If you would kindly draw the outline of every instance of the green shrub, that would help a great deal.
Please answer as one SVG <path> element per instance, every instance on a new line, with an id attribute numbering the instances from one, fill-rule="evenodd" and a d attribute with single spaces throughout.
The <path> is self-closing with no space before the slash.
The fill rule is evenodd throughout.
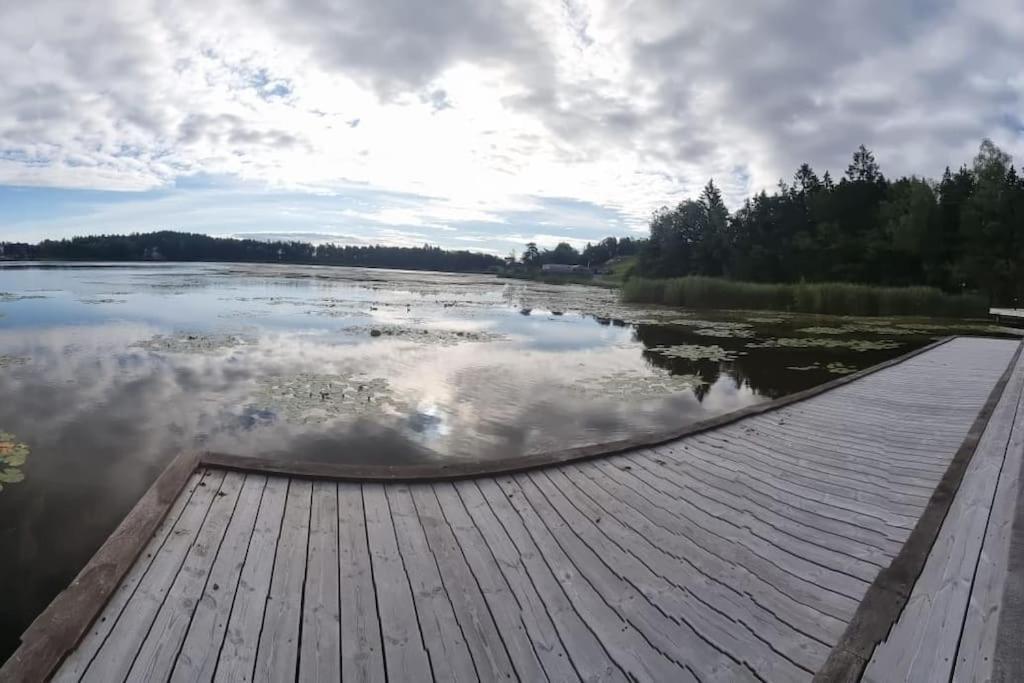
<path id="1" fill-rule="evenodd" d="M 631 278 L 623 284 L 622 297 L 625 302 L 652 303 L 690 308 L 733 309 L 763 309 L 821 314 L 871 316 L 920 315 L 962 317 L 984 314 L 987 309 L 985 298 L 975 295 L 951 295 L 929 287 L 882 287 L 842 282 L 779 284 L 746 282 L 699 276 L 688 276 L 683 278 L 663 279 Z"/>

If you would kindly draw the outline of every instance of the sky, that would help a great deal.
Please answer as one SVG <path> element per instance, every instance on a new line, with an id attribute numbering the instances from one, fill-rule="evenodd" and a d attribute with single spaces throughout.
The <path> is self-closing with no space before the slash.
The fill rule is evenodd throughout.
<path id="1" fill-rule="evenodd" d="M 712 177 L 731 206 L 791 175 L 802 161 L 839 177 L 859 143 L 872 148 L 886 175 L 939 175 L 944 167 L 968 162 L 985 136 L 1019 158 L 1024 150 L 1024 4 L 1017 0 L 458 0 L 116 0 L 86 3 L 75 0 L 8 1 L 0 3 L 0 240 L 34 241 L 85 234 L 177 229 L 211 234 L 343 243 L 430 244 L 505 254 L 531 240 L 549 247 L 562 240 L 578 246 L 611 235 L 643 235 L 652 210 L 692 196 Z"/>

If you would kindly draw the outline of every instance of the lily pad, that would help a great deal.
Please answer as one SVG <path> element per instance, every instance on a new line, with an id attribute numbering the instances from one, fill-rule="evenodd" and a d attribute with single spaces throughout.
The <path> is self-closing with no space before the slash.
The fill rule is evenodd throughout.
<path id="1" fill-rule="evenodd" d="M 358 326 L 347 328 L 345 332 L 358 335 L 366 335 L 376 338 L 392 338 L 412 341 L 417 343 L 444 346 L 448 346 L 466 342 L 483 342 L 504 339 L 503 335 L 481 330 L 466 330 L 436 329 L 404 325 L 388 324 L 369 326 Z"/>
<path id="2" fill-rule="evenodd" d="M 183 334 L 173 336 L 157 335 L 141 342 L 135 343 L 134 347 L 156 352 L 171 353 L 207 353 L 247 345 L 247 340 L 240 336 L 217 334 L 212 335 L 202 334 Z"/>
<path id="3" fill-rule="evenodd" d="M 26 364 L 29 360 L 27 357 L 0 354 L 0 368 L 4 368 L 14 366 Z"/>
<path id="4" fill-rule="evenodd" d="M 638 400 L 662 398 L 694 389 L 709 383 L 698 375 L 689 374 L 683 375 L 674 375 L 666 372 L 651 375 L 632 372 L 622 372 L 581 379 L 569 386 L 570 390 L 590 398 L 595 396 L 607 398 Z"/>
<path id="5" fill-rule="evenodd" d="M 751 342 L 745 345 L 749 348 L 842 348 L 858 352 L 895 349 L 901 346 L 899 342 L 887 340 L 839 339 L 823 337 L 801 337 L 799 338 L 783 338 L 769 339 L 758 342 Z"/>
<path id="6" fill-rule="evenodd" d="M 8 292 L 0 292 L 0 303 L 6 303 L 24 300 L 39 299 L 49 298 L 42 294 L 19 294 Z"/>
<path id="7" fill-rule="evenodd" d="M 694 361 L 707 360 L 716 362 L 734 360 L 737 355 L 717 345 L 706 345 L 681 344 L 669 346 L 656 346 L 648 349 L 653 352 L 670 357 Z"/>
<path id="8" fill-rule="evenodd" d="M 338 418 L 373 413 L 402 411 L 407 407 L 395 395 L 386 379 L 359 374 L 348 375 L 302 373 L 283 377 L 266 377 L 258 380 L 259 388 L 252 400 L 258 407 L 271 409 L 288 421 L 303 424 L 317 424 Z"/>
<path id="9" fill-rule="evenodd" d="M 0 491 L 3 491 L 3 484 L 11 484 L 20 482 L 24 480 L 24 474 L 21 469 L 24 465 L 30 452 L 26 444 L 18 442 L 13 434 L 0 431 Z"/>

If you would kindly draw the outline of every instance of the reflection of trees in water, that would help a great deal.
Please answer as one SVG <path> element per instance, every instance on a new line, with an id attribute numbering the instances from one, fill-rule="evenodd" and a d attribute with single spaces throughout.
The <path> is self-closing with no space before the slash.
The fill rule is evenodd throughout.
<path id="1" fill-rule="evenodd" d="M 792 349 L 788 348 L 752 349 L 745 345 L 751 340 L 739 338 L 713 338 L 696 334 L 687 328 L 676 326 L 634 325 L 634 338 L 646 347 L 642 353 L 645 360 L 653 366 L 667 370 L 674 374 L 692 374 L 700 377 L 709 384 L 694 389 L 695 396 L 702 401 L 722 375 L 729 377 L 740 387 L 747 387 L 761 396 L 775 398 L 820 384 L 836 377 L 825 368 L 829 362 L 841 362 L 859 368 L 870 366 L 892 357 L 892 351 L 856 352 L 840 349 Z M 732 361 L 692 360 L 668 356 L 649 350 L 654 347 L 682 344 L 708 345 L 713 343 L 733 353 L 737 356 Z M 797 372 L 789 368 L 805 366 L 816 362 L 820 365 L 820 369 Z M 599 320 L 603 325 L 611 322 Z"/>

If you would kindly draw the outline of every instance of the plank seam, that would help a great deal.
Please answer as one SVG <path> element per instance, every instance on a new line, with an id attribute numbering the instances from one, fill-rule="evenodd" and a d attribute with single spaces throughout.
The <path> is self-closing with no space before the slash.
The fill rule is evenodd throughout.
<path id="1" fill-rule="evenodd" d="M 174 576 L 168 583 L 163 595 L 160 600 L 160 603 L 154 611 L 153 616 L 150 621 L 150 625 L 145 628 L 145 634 L 138 642 L 138 648 L 132 656 L 131 663 L 126 671 L 125 680 L 131 675 L 131 670 L 135 668 L 135 664 L 142 649 L 145 645 L 145 641 L 149 639 L 157 620 L 167 601 L 167 597 L 171 594 L 171 590 L 181 574 L 181 569 L 188 560 L 188 556 L 196 545 L 203 530 L 206 525 L 206 520 L 210 518 L 210 513 L 217 498 L 224 486 L 224 477 L 221 477 L 217 487 L 216 493 L 210 497 L 210 503 L 203 515 L 203 519 L 196 526 L 196 535 L 188 545 L 188 549 L 181 555 L 181 561 L 174 572 Z M 97 655 L 104 648 L 100 647 L 96 652 Z M 204 485 L 201 481 L 199 485 Z"/>
<path id="2" fill-rule="evenodd" d="M 169 582 L 159 605 L 155 611 L 144 636 L 139 642 L 139 649 L 136 650 L 127 671 L 130 672 L 131 668 L 135 662 L 143 644 L 148 636 L 156 619 L 156 618 L 166 601 L 167 596 L 174 581 L 180 573 L 181 568 L 186 560 L 208 516 L 211 507 L 216 497 L 216 493 L 211 498 L 206 510 L 204 511 L 202 520 L 196 527 L 195 536 L 184 553 L 173 578 Z M 83 669 L 81 679 L 85 678 L 89 670 L 96 659 L 103 650 L 113 630 L 113 626 L 105 636 L 102 643 L 93 654 L 88 665 Z M 131 600 L 136 595 L 138 588 L 142 584 L 145 574 L 133 590 L 132 597 L 125 604 L 119 614 L 117 622 L 126 608 L 131 604 Z M 210 473 L 208 470 L 200 482 L 198 486 L 204 486 L 206 480 Z M 218 493 L 223 485 L 223 477 L 218 487 Z M 169 538 L 174 534 L 173 528 L 168 537 Z"/>
<path id="3" fill-rule="evenodd" d="M 260 621 L 260 629 L 254 646 L 252 667 L 250 675 L 250 680 L 255 680 L 255 673 L 259 658 L 259 652 L 267 614 L 267 608 L 270 599 L 273 586 L 273 575 L 277 568 L 276 562 L 282 538 L 281 534 L 287 514 L 288 501 L 291 488 L 291 481 L 289 478 L 283 498 L 283 503 L 284 507 L 279 524 L 279 528 L 275 543 L 274 554 L 271 572 L 268 581 L 267 595 L 264 599 L 263 608 Z"/>
<path id="4" fill-rule="evenodd" d="M 459 614 L 452 600 L 446 584 L 434 549 L 426 532 L 416 500 L 410 488 L 405 490 L 412 505 L 412 509 L 415 513 L 417 528 L 423 538 L 423 542 L 430 555 L 430 560 L 433 564 L 438 576 L 438 581 L 450 608 L 455 622 L 458 627 L 474 670 L 475 678 L 480 679 L 479 667 L 473 653 L 473 649 L 470 645 L 470 639 L 466 637 L 466 630 L 459 618 Z"/>
<path id="5" fill-rule="evenodd" d="M 495 479 L 490 480 L 504 498 L 509 508 L 519 521 L 531 543 L 537 551 L 536 556 L 540 558 L 555 584 L 579 620 L 587 629 L 610 662 L 621 672 L 624 678 L 629 678 L 627 672 L 611 653 L 605 643 L 595 631 L 588 620 L 584 619 L 577 606 L 567 593 L 546 558 L 541 552 L 522 517 L 512 504 L 503 488 L 497 484 Z M 479 491 L 482 498 L 509 538 L 521 558 L 522 552 L 512 536 L 508 531 L 507 524 L 494 509 L 490 500 L 481 488 L 476 480 L 470 481 Z M 543 593 L 537 588 L 532 574 L 520 560 L 538 596 L 548 609 L 550 617 L 550 609 Z M 558 623 L 552 618 L 552 624 L 558 633 Z M 571 651 L 566 647 L 566 652 L 572 661 Z M 573 665 L 578 674 L 578 668 L 574 661 Z"/>
<path id="6" fill-rule="evenodd" d="M 312 516 L 315 496 L 314 491 L 315 486 L 310 486 L 310 502 L 306 528 L 306 545 L 304 555 L 302 588 L 299 598 L 298 625 L 298 634 L 296 644 L 295 671 L 294 680 L 299 682 L 302 651 L 302 644 L 305 616 L 306 593 L 310 562 L 309 552 L 312 533 Z M 340 576 L 340 560 L 339 562 L 338 572 Z M 339 653 L 340 651 L 340 633 L 339 635 Z M 338 486 L 335 482 L 335 491 Z"/>
<path id="7" fill-rule="evenodd" d="M 622 502 L 623 505 L 633 510 L 639 515 L 649 521 L 651 525 L 661 529 L 667 533 L 683 540 L 692 545 L 700 548 L 710 556 L 715 558 L 724 565 L 730 565 L 758 580 L 768 589 L 795 603 L 812 610 L 823 617 L 838 620 L 834 615 L 823 611 L 816 606 L 807 604 L 784 592 L 773 584 L 752 572 L 743 565 L 730 561 L 686 535 L 665 526 L 652 518 L 646 513 L 630 503 Z M 795 631 L 829 646 L 830 644 L 794 625 L 766 605 L 763 604 L 749 592 L 740 591 L 692 563 L 689 559 L 672 553 L 673 556 L 686 561 L 705 577 L 741 596 L 746 595 L 752 602 Z M 674 511 L 659 504 L 627 484 L 616 482 L 619 486 L 632 490 L 637 497 L 645 500 L 647 504 L 670 515 L 675 515 Z M 595 479 L 591 477 L 595 484 L 612 495 L 612 492 Z M 607 473 L 601 472 L 608 480 L 615 482 Z"/>
<path id="8" fill-rule="evenodd" d="M 841 550 L 796 535 L 778 527 L 774 524 L 761 518 L 754 511 L 742 510 L 697 489 L 683 481 L 665 482 L 683 493 L 709 500 L 737 514 L 740 518 L 748 516 L 773 530 L 775 534 L 791 538 L 795 541 L 806 544 L 837 555 L 842 555 L 857 563 L 863 563 L 880 569 L 883 565 L 847 553 Z M 833 569 L 782 547 L 764 534 L 752 529 L 748 522 L 730 522 L 734 526 L 745 529 L 752 535 L 783 552 L 824 567 L 828 569 Z M 647 462 L 649 458 L 641 455 L 630 458 L 630 461 L 652 475 L 656 476 L 650 469 Z M 687 499 L 690 505 L 711 517 L 718 517 L 718 515 L 698 505 L 692 497 Z M 845 571 L 834 569 L 838 572 L 863 581 L 860 577 Z M 803 524 L 799 526 L 810 528 Z M 676 474 L 682 476 L 681 471 Z"/>
<path id="9" fill-rule="evenodd" d="M 380 608 L 379 594 L 376 581 L 372 550 L 369 534 L 369 525 L 367 521 L 366 505 L 363 485 L 359 484 L 360 503 L 363 511 L 363 527 L 366 540 L 367 556 L 370 573 L 371 583 L 373 587 L 374 600 L 377 616 L 377 622 L 381 646 L 381 656 L 385 681 L 390 680 L 386 652 L 386 642 L 383 629 L 383 619 Z M 341 556 L 340 550 L 341 546 L 340 535 L 342 526 L 339 519 L 339 565 Z M 340 586 L 341 574 L 339 566 L 339 606 L 341 593 Z M 340 517 L 340 490 L 338 491 L 339 503 L 338 509 Z M 340 488 L 336 483 L 336 489 Z M 417 623 L 417 631 L 419 627 Z"/>
<path id="10" fill-rule="evenodd" d="M 189 621 L 183 632 L 175 654 L 174 659 L 168 671 L 173 672 L 188 636 L 190 630 L 200 601 L 206 590 L 213 572 L 213 569 L 219 556 L 232 521 L 237 510 L 239 500 L 244 489 L 245 484 L 249 479 L 251 475 L 244 475 L 239 486 L 239 493 L 236 497 L 230 514 L 225 524 L 224 531 L 221 535 L 217 545 L 217 548 L 207 570 L 202 589 L 199 593 L 197 598 L 190 611 Z M 174 582 L 172 581 L 168 590 L 168 594 L 173 586 Z M 215 502 L 218 496 L 215 496 L 213 502 Z"/>
<path id="11" fill-rule="evenodd" d="M 475 584 L 478 592 L 485 607 L 501 643 L 510 664 L 514 671 L 515 667 L 515 662 L 502 635 L 497 621 L 494 617 L 493 610 L 484 593 L 478 577 L 468 559 L 455 531 L 445 513 L 444 508 L 440 501 L 432 484 L 427 486 L 431 494 L 437 502 L 442 517 L 448 529 L 455 546 L 459 551 L 460 556 Z M 513 671 L 518 679 L 522 680 L 518 673 Z M 444 574 L 441 575 L 442 584 L 444 584 Z M 429 548 L 430 546 L 429 537 L 427 541 Z M 415 497 L 412 498 L 415 506 Z M 472 650 L 470 652 L 472 656 Z"/>
<path id="12" fill-rule="evenodd" d="M 431 678 L 437 681 L 433 662 L 432 654 L 425 641 L 416 597 L 416 591 L 413 585 L 398 538 L 398 530 L 394 523 L 394 514 L 391 509 L 390 499 L 384 487 L 381 485 L 381 495 L 387 508 L 389 525 L 395 540 L 396 555 L 400 562 L 410 590 L 411 603 L 416 621 L 417 631 L 420 637 L 420 641 L 431 669 Z"/>
<path id="13" fill-rule="evenodd" d="M 1024 342 L 1020 342 L 1008 365 L 992 390 L 935 490 L 929 503 L 898 554 L 888 568 L 880 572 L 869 588 L 839 642 L 833 649 L 823 667 L 815 676 L 815 681 L 854 681 L 859 680 L 876 647 L 887 635 L 905 607 L 958 490 L 967 467 L 974 455 L 978 444 L 1020 358 Z"/>
<path id="14" fill-rule="evenodd" d="M 513 590 L 501 562 L 497 558 L 491 545 L 487 540 L 479 526 L 475 518 L 470 512 L 461 492 L 458 487 L 449 482 L 459 501 L 480 537 L 484 541 L 484 545 L 487 549 L 489 554 L 494 561 L 505 584 L 516 603 L 519 608 L 519 620 L 523 627 L 525 633 L 529 634 L 529 629 L 522 617 L 523 609 L 523 605 L 518 596 L 515 590 Z M 548 619 L 554 633 L 562 647 L 570 664 L 575 672 L 578 678 L 582 680 L 582 676 L 578 670 L 576 665 L 556 625 L 551 619 L 545 607 L 545 615 Z M 526 577 L 538 598 L 541 603 L 545 604 L 537 587 L 532 577 L 526 569 L 520 558 L 520 565 L 523 571 L 522 573 Z M 543 661 L 536 649 L 536 645 L 532 637 L 527 638 L 541 668 L 550 681 L 550 677 Z M 516 552 L 517 557 L 520 557 L 518 549 L 515 545 L 511 538 L 508 538 L 509 544 Z M 495 516 L 496 521 L 501 524 L 500 520 Z M 505 533 L 503 525 L 503 533 Z"/>
<path id="15" fill-rule="evenodd" d="M 226 614 L 224 633 L 221 638 L 218 646 L 217 657 L 214 666 L 213 677 L 216 678 L 216 672 L 219 666 L 230 622 L 230 617 L 233 612 L 238 592 L 238 587 L 241 581 L 242 572 L 248 560 L 248 557 L 259 518 L 259 514 L 262 508 L 267 486 L 267 479 L 265 478 L 264 485 L 260 494 L 260 500 L 255 512 L 253 523 L 246 546 L 246 550 L 243 556 L 241 565 L 239 568 L 239 577 L 231 597 L 231 602 Z"/>
<path id="16" fill-rule="evenodd" d="M 740 624 L 750 630 L 746 623 L 731 617 L 726 613 L 708 602 L 688 587 L 677 582 L 654 568 L 645 560 L 610 536 L 600 524 L 591 519 L 557 483 L 552 480 L 548 470 L 530 474 L 530 478 L 543 476 L 547 478 L 553 488 L 561 493 L 571 507 L 624 555 L 631 557 L 642 566 L 653 576 L 659 578 L 667 585 L 687 594 L 710 611 L 716 613 L 729 624 Z M 706 636 L 684 616 L 674 617 L 652 602 L 647 594 L 626 577 L 620 575 L 620 579 L 628 583 L 653 606 L 674 622 L 682 622 L 702 640 L 715 650 L 726 656 L 738 665 L 745 667 L 760 680 L 765 680 L 742 655 L 735 655 L 723 646 L 719 645 Z M 632 529 L 576 485 L 571 479 L 563 474 L 573 488 L 612 518 L 625 529 Z M 807 668 L 802 666 L 774 648 L 770 643 L 758 634 L 753 633 L 754 638 L 796 667 L 811 673 Z M 590 546 L 576 531 L 566 518 L 551 502 L 551 497 L 537 485 L 538 489 L 562 520 L 585 545 Z M 639 539 L 647 543 L 656 551 L 661 552 L 668 558 L 677 559 L 653 545 L 640 534 L 636 534 Z M 602 557 L 602 561 L 609 570 L 618 575 L 608 564 Z M 598 552 L 591 550 L 601 557 Z"/>
<path id="17" fill-rule="evenodd" d="M 973 595 L 985 539 L 992 517 L 994 503 L 998 487 L 998 483 L 1002 478 L 1010 447 L 1013 442 L 1013 426 L 1017 424 L 1018 417 L 1021 413 L 1021 399 L 1024 395 L 1024 385 L 1021 392 L 1017 398 L 1013 418 L 1010 424 L 1010 428 L 1007 433 L 1007 441 L 1003 451 L 1002 457 L 989 502 L 982 540 L 978 555 L 975 559 L 970 588 L 967 593 L 968 602 Z M 965 608 L 961 621 L 961 625 L 954 651 L 953 662 L 950 668 L 950 680 L 953 680 L 959 660 L 959 653 L 970 609 Z"/>
<path id="18" fill-rule="evenodd" d="M 679 667 L 694 676 L 697 680 L 701 680 L 699 675 L 685 662 L 681 662 L 670 654 L 665 652 L 653 643 L 645 632 L 634 624 L 632 620 L 625 616 L 617 609 L 609 603 L 607 598 L 580 569 L 576 560 L 566 551 L 564 546 L 548 524 L 541 516 L 536 507 L 516 480 L 512 477 L 507 477 L 506 482 L 509 487 L 515 486 L 524 502 L 537 517 L 541 526 L 551 537 L 555 544 L 573 567 L 578 577 L 588 585 L 590 589 L 606 607 L 643 639 L 652 650 Z M 523 518 L 517 509 L 516 511 L 532 539 L 533 531 Z M 609 572 L 624 583 L 630 583 L 621 576 L 606 566 Z M 656 610 L 668 620 L 678 624 L 677 620 L 667 616 L 661 609 L 655 606 Z M 588 545 L 581 539 L 579 541 L 584 545 Z M 635 586 L 629 585 L 636 591 Z M 505 492 L 507 498 L 509 494 Z M 568 528 L 568 524 L 563 524 Z"/>

